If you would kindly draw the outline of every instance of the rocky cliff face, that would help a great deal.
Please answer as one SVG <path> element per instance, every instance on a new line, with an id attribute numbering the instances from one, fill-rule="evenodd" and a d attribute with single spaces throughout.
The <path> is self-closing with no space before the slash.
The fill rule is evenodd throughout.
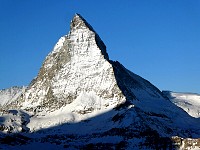
<path id="1" fill-rule="evenodd" d="M 34 133 L 34 137 L 44 133 L 43 138 L 37 138 L 33 141 L 41 143 L 43 140 L 50 143 L 59 142 L 60 144 L 69 143 L 66 147 L 71 148 L 86 149 L 93 145 L 93 149 L 104 146 L 111 147 L 124 146 L 120 148 L 130 149 L 134 147 L 137 149 L 142 148 L 146 149 L 147 147 L 155 149 L 164 148 L 172 146 L 170 138 L 176 135 L 183 137 L 198 137 L 200 129 L 198 126 L 200 120 L 191 117 L 181 109 L 170 102 L 168 98 L 164 96 L 162 92 L 148 81 L 126 69 L 123 65 L 116 61 L 110 60 L 106 51 L 106 47 L 99 36 L 83 17 L 76 13 L 71 22 L 69 33 L 61 38 L 45 59 L 37 77 L 33 80 L 27 89 L 14 101 L 3 107 L 6 113 L 0 117 L 0 129 L 4 132 L 17 132 L 21 131 Z M 52 136 L 45 136 L 46 132 Z"/>

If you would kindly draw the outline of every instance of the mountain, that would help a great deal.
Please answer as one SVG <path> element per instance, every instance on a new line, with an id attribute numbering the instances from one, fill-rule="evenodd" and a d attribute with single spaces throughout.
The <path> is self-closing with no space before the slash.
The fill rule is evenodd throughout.
<path id="1" fill-rule="evenodd" d="M 185 111 L 191 116 L 196 118 L 200 118 L 200 94 L 190 93 L 182 93 L 167 91 L 163 91 L 164 95 L 166 95 L 170 100 L 171 101 L 176 105 L 181 108 Z"/>
<path id="2" fill-rule="evenodd" d="M 116 61 L 110 60 L 105 45 L 99 36 L 89 23 L 80 15 L 76 14 L 72 20 L 70 26 L 70 30 L 68 34 L 60 38 L 60 39 L 45 59 L 36 78 L 32 80 L 29 86 L 22 92 L 18 98 L 0 107 L 2 114 L 0 117 L 0 126 L 1 134 L 0 141 L 2 144 L 2 148 L 12 149 L 12 145 L 15 145 L 15 149 L 20 149 L 33 148 L 35 144 L 42 149 L 53 146 L 58 146 L 54 149 L 130 149 L 171 149 L 175 147 L 174 143 L 180 147 L 184 144 L 178 141 L 185 137 L 199 138 L 200 132 L 199 119 L 190 116 L 183 110 L 172 103 L 166 95 L 148 81 L 126 69 L 123 65 Z"/>

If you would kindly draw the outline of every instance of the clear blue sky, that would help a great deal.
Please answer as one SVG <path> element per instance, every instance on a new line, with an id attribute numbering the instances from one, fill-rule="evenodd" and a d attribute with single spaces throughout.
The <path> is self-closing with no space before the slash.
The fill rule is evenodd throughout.
<path id="1" fill-rule="evenodd" d="M 125 67 L 137 74 L 147 79 L 155 85 L 161 90 L 169 90 L 187 92 L 193 92 L 200 93 L 200 0 L 105 0 L 100 1 L 94 0 L 4 0 L 0 0 L 0 89 L 16 85 L 28 85 L 32 79 L 36 76 L 46 56 L 52 49 L 54 45 L 60 37 L 68 33 L 70 21 L 75 13 L 80 13 L 94 28 L 107 46 L 107 50 L 111 59 L 120 61 Z"/>

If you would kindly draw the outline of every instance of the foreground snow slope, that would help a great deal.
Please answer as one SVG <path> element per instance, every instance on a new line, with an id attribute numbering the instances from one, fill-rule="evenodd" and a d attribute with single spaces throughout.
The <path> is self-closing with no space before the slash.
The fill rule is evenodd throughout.
<path id="1" fill-rule="evenodd" d="M 176 105 L 184 110 L 190 115 L 193 117 L 198 118 L 200 117 L 200 94 L 188 93 L 182 93 L 167 91 L 162 92 Z"/>

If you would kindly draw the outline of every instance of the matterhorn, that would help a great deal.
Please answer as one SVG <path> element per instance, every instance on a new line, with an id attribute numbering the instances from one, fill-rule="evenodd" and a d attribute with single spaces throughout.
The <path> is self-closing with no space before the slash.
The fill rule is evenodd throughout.
<path id="1" fill-rule="evenodd" d="M 52 50 L 45 59 L 36 78 L 34 78 L 28 87 L 22 89 L 14 100 L 6 99 L 0 107 L 1 111 L 0 122 L 0 148 L 11 149 L 15 146 L 15 149 L 30 149 L 42 144 L 44 148 L 63 149 L 167 149 L 184 148 L 187 142 L 187 138 L 191 138 L 197 148 L 200 143 L 198 140 L 200 133 L 200 119 L 192 117 L 182 109 L 171 102 L 169 98 L 162 92 L 148 81 L 130 71 L 117 61 L 110 60 L 105 45 L 97 33 L 87 21 L 79 14 L 76 14 L 71 22 L 69 33 L 60 38 Z M 5 140 L 10 138 L 12 140 Z"/>

